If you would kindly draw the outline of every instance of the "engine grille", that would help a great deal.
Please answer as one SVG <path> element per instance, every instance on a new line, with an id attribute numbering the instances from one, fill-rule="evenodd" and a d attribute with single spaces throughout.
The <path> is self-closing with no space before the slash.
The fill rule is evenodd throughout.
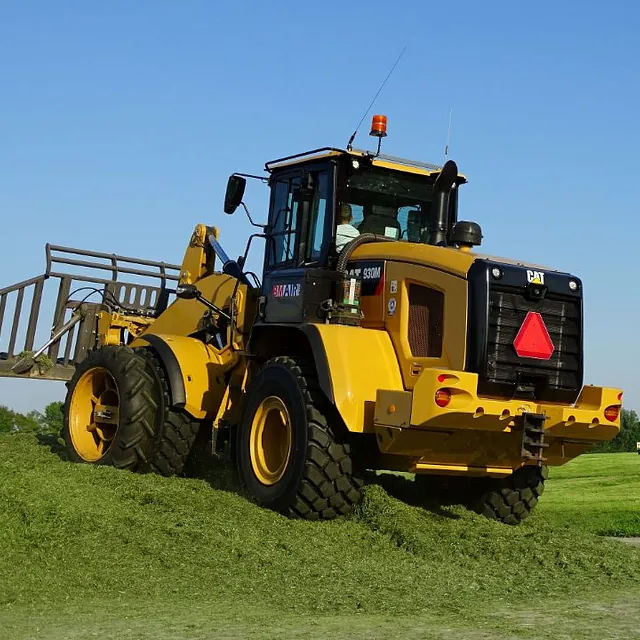
<path id="1" fill-rule="evenodd" d="M 413 357 L 440 357 L 442 353 L 444 297 L 443 292 L 430 288 L 411 284 L 409 288 L 409 305 L 408 338 Z"/>
<path id="2" fill-rule="evenodd" d="M 493 287 L 489 293 L 488 336 L 486 356 L 485 381 L 491 385 L 510 386 L 514 396 L 551 400 L 575 396 L 582 386 L 582 319 L 581 302 L 579 298 L 564 297 L 549 292 L 543 300 L 529 300 L 521 293 Z M 542 315 L 555 349 L 549 361 L 518 357 L 513 344 L 514 340 L 529 310 Z"/>

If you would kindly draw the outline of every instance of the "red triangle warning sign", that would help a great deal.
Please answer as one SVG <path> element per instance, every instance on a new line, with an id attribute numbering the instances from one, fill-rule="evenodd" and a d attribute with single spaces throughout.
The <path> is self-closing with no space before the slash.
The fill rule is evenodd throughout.
<path id="1" fill-rule="evenodd" d="M 530 311 L 527 314 L 513 343 L 516 352 L 519 357 L 545 360 L 549 360 L 554 352 L 555 348 L 542 317 L 539 313 Z"/>

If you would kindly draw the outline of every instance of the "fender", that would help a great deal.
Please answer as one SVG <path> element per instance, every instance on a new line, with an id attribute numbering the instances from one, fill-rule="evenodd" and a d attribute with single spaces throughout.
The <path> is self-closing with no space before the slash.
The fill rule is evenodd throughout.
<path id="1" fill-rule="evenodd" d="M 396 354 L 389 334 L 383 330 L 365 328 L 334 324 L 317 324 L 312 326 L 318 333 L 325 355 L 333 391 L 333 401 L 349 431 L 356 432 L 374 432 L 373 420 L 377 389 L 405 391 Z"/>
<path id="2" fill-rule="evenodd" d="M 285 355 L 287 351 L 300 355 L 299 351 L 309 350 L 313 356 L 320 387 L 331 403 L 335 405 L 349 432 L 374 432 L 373 418 L 377 389 L 404 391 L 398 360 L 389 335 L 386 331 L 334 324 L 267 324 L 255 326 L 252 338 L 252 347 L 260 344 L 268 356 Z"/>
<path id="3" fill-rule="evenodd" d="M 153 349 L 163 364 L 166 371 L 172 399 L 172 405 L 183 409 L 196 419 L 214 418 L 220 405 L 226 385 L 223 374 L 233 368 L 237 362 L 237 355 L 230 349 L 218 350 L 194 338 L 169 334 L 146 334 L 130 344 L 132 348 L 148 346 Z"/>

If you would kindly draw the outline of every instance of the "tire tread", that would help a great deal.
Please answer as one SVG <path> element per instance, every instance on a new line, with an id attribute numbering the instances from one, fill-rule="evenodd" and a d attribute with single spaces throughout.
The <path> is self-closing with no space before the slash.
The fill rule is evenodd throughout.
<path id="1" fill-rule="evenodd" d="M 143 349 L 139 352 L 153 371 L 156 379 L 159 383 L 161 392 L 161 403 L 164 408 L 163 414 L 164 418 L 147 461 L 147 470 L 166 477 L 180 475 L 182 474 L 200 427 L 201 423 L 193 419 L 185 412 L 172 406 L 171 395 L 169 386 L 164 368 L 161 362 L 154 352 L 148 349 Z"/>
<path id="2" fill-rule="evenodd" d="M 530 516 L 544 490 L 544 480 L 549 475 L 546 467 L 525 466 L 517 470 L 510 476 L 503 479 L 491 481 L 474 506 L 476 511 L 488 518 L 497 520 L 509 525 L 517 525 Z"/>
<path id="3" fill-rule="evenodd" d="M 293 376 L 302 395 L 306 415 L 307 429 L 307 442 L 302 477 L 289 504 L 278 510 L 290 517 L 311 520 L 327 520 L 350 513 L 361 499 L 361 491 L 364 481 L 361 473 L 354 467 L 351 446 L 346 440 L 338 436 L 329 419 L 329 411 L 328 402 L 320 390 L 315 367 L 306 360 L 284 356 L 278 356 L 267 361 L 261 371 L 273 367 L 284 368 Z"/>

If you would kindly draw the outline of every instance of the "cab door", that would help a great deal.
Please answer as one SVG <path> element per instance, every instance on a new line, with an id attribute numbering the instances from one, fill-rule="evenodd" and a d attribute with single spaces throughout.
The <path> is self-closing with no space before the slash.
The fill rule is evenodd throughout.
<path id="1" fill-rule="evenodd" d="M 281 171 L 273 176 L 271 182 L 271 201 L 266 243 L 263 284 L 264 308 L 264 322 L 296 322 L 313 321 L 307 309 L 312 290 L 326 265 L 333 240 L 334 214 L 334 164 L 326 162 Z M 323 287 L 321 283 L 313 295 L 323 294 Z"/>

